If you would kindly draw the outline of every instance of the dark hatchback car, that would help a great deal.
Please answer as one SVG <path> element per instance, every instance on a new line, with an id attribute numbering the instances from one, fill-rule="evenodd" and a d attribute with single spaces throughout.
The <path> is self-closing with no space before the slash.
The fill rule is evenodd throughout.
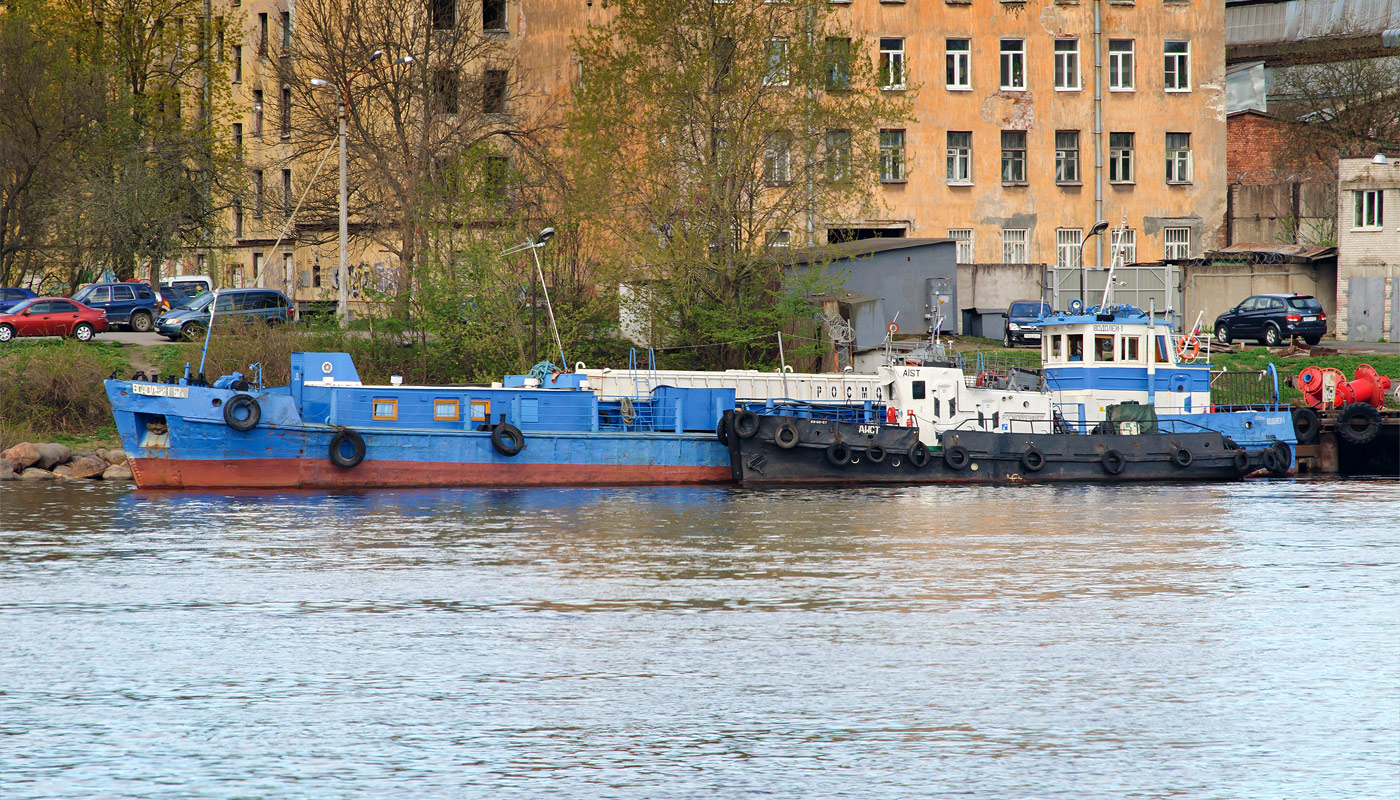
<path id="1" fill-rule="evenodd" d="M 1269 346 L 1280 346 L 1296 335 L 1311 345 L 1317 344 L 1326 332 L 1327 318 L 1319 301 L 1314 296 L 1294 294 L 1267 294 L 1252 296 L 1217 318 L 1214 329 L 1215 340 L 1224 345 L 1235 339 L 1255 339 Z"/>
<path id="2" fill-rule="evenodd" d="M 1003 347 L 1012 348 L 1017 344 L 1023 344 L 1039 346 L 1041 342 L 1041 333 L 1039 328 L 1031 325 L 1052 312 L 1050 305 L 1042 301 L 1030 300 L 1012 301 L 1006 314 L 1007 322 L 1003 338 Z"/>
<path id="3" fill-rule="evenodd" d="M 203 337 L 210 323 L 210 304 L 214 306 L 215 325 L 219 326 L 219 321 L 264 322 L 269 325 L 286 324 L 296 320 L 290 300 L 280 291 L 268 289 L 233 289 L 201 293 L 186 305 L 173 309 L 160 317 L 157 323 L 157 332 L 173 340 Z"/>
<path id="4" fill-rule="evenodd" d="M 27 289 L 14 287 L 0 287 L 0 311 L 6 310 L 24 300 L 36 297 L 35 293 Z"/>
<path id="5" fill-rule="evenodd" d="M 75 301 L 107 312 L 108 322 L 114 326 L 124 326 L 138 332 L 150 331 L 159 313 L 160 300 L 148 284 L 125 282 L 93 284 L 83 288 L 72 297 Z"/>

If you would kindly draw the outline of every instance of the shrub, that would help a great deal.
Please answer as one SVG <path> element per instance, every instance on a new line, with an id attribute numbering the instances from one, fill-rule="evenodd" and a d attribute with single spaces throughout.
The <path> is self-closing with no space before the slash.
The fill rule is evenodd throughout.
<path id="1" fill-rule="evenodd" d="M 127 365 L 117 345 L 97 345 L 67 340 L 59 342 L 38 342 L 19 347 L 0 355 L 0 440 L 18 436 L 26 438 L 35 433 L 89 434 L 111 423 L 112 416 L 103 381 L 111 373 L 122 369 Z"/>

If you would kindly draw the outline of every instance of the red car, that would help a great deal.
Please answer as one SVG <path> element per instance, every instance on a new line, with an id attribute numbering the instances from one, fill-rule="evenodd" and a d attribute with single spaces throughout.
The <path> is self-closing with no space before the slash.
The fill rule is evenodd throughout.
<path id="1" fill-rule="evenodd" d="M 67 298 L 42 297 L 23 301 L 4 310 L 0 315 L 0 343 L 7 342 L 17 336 L 72 336 L 81 341 L 91 341 L 97 332 L 107 331 L 109 327 L 105 311 L 94 309 Z"/>

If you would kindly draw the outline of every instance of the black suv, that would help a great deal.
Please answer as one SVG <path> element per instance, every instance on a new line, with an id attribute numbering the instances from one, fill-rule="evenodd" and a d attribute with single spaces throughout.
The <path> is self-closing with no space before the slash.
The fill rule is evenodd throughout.
<path id="1" fill-rule="evenodd" d="M 1326 316 L 1319 301 L 1314 296 L 1294 294 L 1267 294 L 1252 296 L 1217 318 L 1214 329 L 1215 341 L 1226 345 L 1233 339 L 1255 339 L 1269 346 L 1279 346 L 1296 335 L 1311 345 L 1317 344 L 1326 332 Z"/>
<path id="2" fill-rule="evenodd" d="M 1032 344 L 1038 347 L 1041 342 L 1041 333 L 1039 328 L 1031 325 L 1052 312 L 1051 306 L 1043 301 L 1031 300 L 1020 300 L 1011 303 L 1006 314 L 1007 322 L 1003 339 L 1003 347 L 1012 348 L 1017 344 Z"/>

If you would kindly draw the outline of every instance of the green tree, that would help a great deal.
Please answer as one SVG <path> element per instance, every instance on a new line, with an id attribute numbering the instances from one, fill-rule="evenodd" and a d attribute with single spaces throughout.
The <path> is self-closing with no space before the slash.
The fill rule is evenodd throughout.
<path id="1" fill-rule="evenodd" d="M 900 126 L 910 113 L 909 92 L 882 92 L 879 84 L 892 81 L 874 65 L 867 47 L 835 18 L 825 0 L 774 3 L 761 0 L 621 0 L 611 20 L 574 39 L 582 71 L 567 118 L 573 211 L 616 239 L 616 260 L 625 280 L 644 284 L 649 310 L 663 340 L 693 346 L 690 362 L 698 366 L 738 367 L 769 356 L 775 332 L 811 316 L 811 309 L 785 284 L 787 254 L 792 246 L 820 247 L 824 223 L 866 215 L 877 205 L 875 193 L 881 171 L 880 128 Z M 884 169 L 902 176 L 903 151 L 886 149 Z"/>

